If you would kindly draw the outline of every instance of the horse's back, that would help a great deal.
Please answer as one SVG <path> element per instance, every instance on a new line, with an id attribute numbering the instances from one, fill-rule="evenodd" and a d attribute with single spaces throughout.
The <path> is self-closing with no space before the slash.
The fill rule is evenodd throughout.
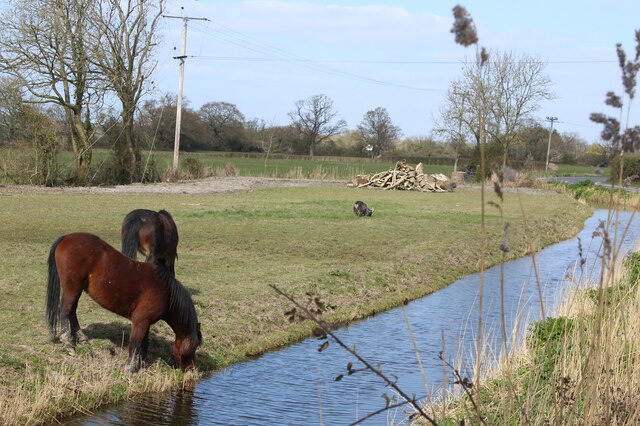
<path id="1" fill-rule="evenodd" d="M 91 265 L 96 264 L 100 258 L 110 251 L 117 251 L 98 236 L 87 232 L 76 232 L 65 235 L 57 246 L 55 252 L 55 258 L 59 268 L 63 273 L 65 268 L 73 267 L 75 269 L 86 269 Z"/>
<path id="2" fill-rule="evenodd" d="M 154 265 L 136 261 L 127 257 L 96 235 L 83 232 L 77 232 L 66 235 L 55 250 L 56 262 L 63 286 L 73 287 L 77 290 L 79 285 L 88 293 L 90 297 L 103 307 L 122 316 L 129 317 L 134 308 L 145 300 L 151 300 L 156 304 L 163 305 L 166 298 L 164 287 L 158 283 Z"/>

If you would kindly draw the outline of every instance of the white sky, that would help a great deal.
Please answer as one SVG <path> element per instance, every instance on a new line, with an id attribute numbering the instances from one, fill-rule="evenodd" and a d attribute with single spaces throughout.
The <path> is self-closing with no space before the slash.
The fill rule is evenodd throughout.
<path id="1" fill-rule="evenodd" d="M 367 111 L 384 106 L 406 137 L 429 135 L 439 114 L 449 82 L 461 76 L 462 61 L 473 56 L 474 50 L 454 44 L 452 8 L 459 3 L 469 11 L 476 24 L 481 46 L 535 56 L 548 64 L 546 70 L 557 98 L 543 104 L 537 115 L 542 122 L 548 116 L 559 117 L 553 127 L 562 132 L 575 132 L 589 142 L 599 141 L 600 127 L 588 119 L 590 112 L 603 112 L 617 117 L 618 112 L 603 104 L 605 93 L 610 90 L 623 94 L 615 44 L 621 42 L 628 56 L 635 55 L 635 30 L 640 28 L 640 0 L 594 1 L 562 1 L 476 0 L 460 3 L 437 0 L 393 1 L 340 0 L 320 1 L 267 0 L 241 1 L 186 0 L 169 2 L 165 14 L 203 18 L 210 21 L 189 21 L 188 27 L 184 95 L 194 110 L 207 102 L 225 101 L 235 104 L 247 119 L 261 118 L 271 125 L 289 124 L 288 114 L 296 101 L 317 94 L 325 94 L 333 100 L 335 109 L 353 130 Z M 153 97 L 177 92 L 178 61 L 172 57 L 180 55 L 182 20 L 163 19 L 164 43 L 159 52 Z M 639 106 L 632 115 L 631 124 L 640 123 Z"/>

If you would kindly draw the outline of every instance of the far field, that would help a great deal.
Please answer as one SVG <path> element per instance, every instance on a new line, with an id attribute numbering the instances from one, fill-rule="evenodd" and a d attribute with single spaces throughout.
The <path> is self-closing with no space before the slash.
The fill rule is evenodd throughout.
<path id="1" fill-rule="evenodd" d="M 238 176 L 324 179 L 349 180 L 359 174 L 372 174 L 393 168 L 395 161 L 349 157 L 326 157 L 318 156 L 311 159 L 305 156 L 274 154 L 267 158 L 265 154 L 247 153 L 197 152 L 197 153 L 180 153 L 181 172 L 188 170 L 185 161 L 189 159 L 197 159 L 202 167 L 210 167 L 214 175 L 223 176 L 226 164 L 231 162 Z M 14 173 L 25 179 L 29 178 L 33 153 L 28 151 L 0 149 L 0 183 L 22 183 L 13 181 L 4 174 L 5 169 L 11 174 L 11 163 L 18 170 Z M 425 165 L 425 173 L 442 173 L 450 177 L 453 170 L 453 160 L 425 158 L 420 160 Z M 557 176 L 594 176 L 595 167 L 560 164 L 558 171 L 552 174 Z M 160 175 L 171 169 L 173 160 L 173 152 L 159 151 L 153 154 L 152 158 Z M 102 149 L 94 150 L 92 165 L 92 177 L 96 177 L 108 162 L 110 152 Z M 72 152 L 60 152 L 58 156 L 58 166 L 62 174 L 70 174 L 74 163 Z M 552 175 L 542 171 L 530 171 L 535 178 Z M 147 153 L 142 154 L 142 168 L 147 166 L 149 158 Z M 467 160 L 461 159 L 458 165 L 458 170 L 463 170 Z M 609 176 L 610 168 L 603 168 L 603 176 Z M 409 162 L 411 166 L 417 165 Z"/>

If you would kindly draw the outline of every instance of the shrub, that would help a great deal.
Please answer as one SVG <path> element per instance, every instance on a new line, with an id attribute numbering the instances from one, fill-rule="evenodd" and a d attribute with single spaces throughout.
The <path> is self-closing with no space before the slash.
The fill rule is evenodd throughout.
<path id="1" fill-rule="evenodd" d="M 234 165 L 230 162 L 229 162 L 225 164 L 224 175 L 228 177 L 230 177 L 237 176 L 237 172 Z"/>
<path id="2" fill-rule="evenodd" d="M 633 252 L 628 254 L 624 261 L 624 266 L 626 269 L 628 274 L 627 279 L 627 283 L 632 287 L 636 286 L 640 277 L 640 252 Z"/>
<path id="3" fill-rule="evenodd" d="M 159 173 L 157 163 L 155 158 L 156 157 L 152 155 L 146 163 L 143 159 L 142 170 L 141 169 L 142 176 L 141 181 L 144 183 L 160 182 L 161 178 L 160 171 Z"/>
<path id="4" fill-rule="evenodd" d="M 640 176 L 640 155 L 634 154 L 625 153 L 624 158 L 623 170 L 622 171 L 622 176 L 619 176 L 620 168 L 620 157 L 616 156 L 611 163 L 611 179 L 614 183 L 618 181 L 634 175 Z"/>
<path id="5" fill-rule="evenodd" d="M 203 175 L 203 164 L 196 158 L 190 157 L 183 160 L 182 164 L 184 168 L 184 178 L 189 179 L 200 179 Z"/>
<path id="6" fill-rule="evenodd" d="M 117 159 L 111 154 L 103 160 L 102 163 L 96 164 L 92 164 L 90 175 L 90 182 L 94 185 L 116 185 L 126 183 L 122 171 Z"/>
<path id="7" fill-rule="evenodd" d="M 537 364 L 536 368 L 540 369 L 538 377 L 549 378 L 559 358 L 559 355 L 565 342 L 565 337 L 573 331 L 575 325 L 573 319 L 562 317 L 557 318 L 548 318 L 544 321 L 540 321 L 532 323 L 530 333 L 527 340 L 536 355 Z"/>

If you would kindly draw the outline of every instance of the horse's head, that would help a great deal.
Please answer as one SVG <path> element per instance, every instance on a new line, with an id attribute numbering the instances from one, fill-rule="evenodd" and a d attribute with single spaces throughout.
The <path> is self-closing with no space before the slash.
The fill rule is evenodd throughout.
<path id="1" fill-rule="evenodd" d="M 184 337 L 175 339 L 173 346 L 174 355 L 178 366 L 184 371 L 194 370 L 196 368 L 195 357 L 196 350 L 201 344 L 203 339 L 200 329 L 200 323 L 197 323 L 195 333 L 191 333 Z"/>

